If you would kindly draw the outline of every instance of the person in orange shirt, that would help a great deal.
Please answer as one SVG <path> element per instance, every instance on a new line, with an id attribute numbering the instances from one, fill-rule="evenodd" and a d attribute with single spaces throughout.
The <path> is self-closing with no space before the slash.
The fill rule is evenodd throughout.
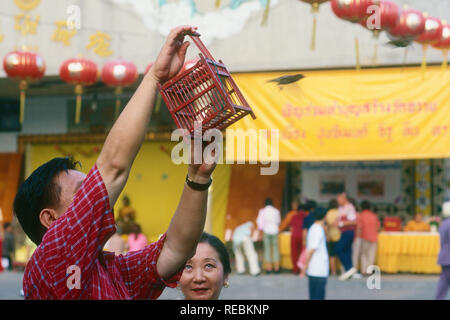
<path id="1" fill-rule="evenodd" d="M 371 205 L 369 201 L 363 201 L 361 205 L 362 212 L 358 215 L 356 229 L 356 234 L 361 240 L 360 268 L 363 275 L 367 275 L 369 273 L 367 271 L 369 266 L 374 265 L 375 261 L 376 254 L 377 248 L 377 242 L 378 232 L 380 228 L 380 222 L 378 218 L 375 213 L 371 209 Z"/>
<path id="2" fill-rule="evenodd" d="M 414 220 L 410 220 L 404 228 L 405 233 L 406 232 L 430 232 L 430 228 L 429 224 L 424 221 L 421 213 L 416 213 L 415 216 Z"/>
<path id="3" fill-rule="evenodd" d="M 293 268 L 293 273 L 300 273 L 300 270 L 297 264 L 298 259 L 302 251 L 304 245 L 303 242 L 303 221 L 305 214 L 303 205 L 299 205 L 298 201 L 294 200 L 291 204 L 291 209 L 281 223 L 279 229 L 279 233 L 290 227 L 291 235 L 291 257 Z"/>

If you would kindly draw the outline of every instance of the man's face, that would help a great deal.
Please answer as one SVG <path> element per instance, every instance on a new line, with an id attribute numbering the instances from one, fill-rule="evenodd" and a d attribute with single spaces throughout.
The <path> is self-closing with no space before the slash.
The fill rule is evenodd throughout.
<path id="1" fill-rule="evenodd" d="M 339 206 L 344 206 L 346 203 L 346 198 L 345 194 L 341 194 L 337 196 L 337 201 Z"/>
<path id="2" fill-rule="evenodd" d="M 417 222 L 421 222 L 422 220 L 422 215 L 420 214 L 416 214 L 415 217 L 415 221 Z"/>
<path id="3" fill-rule="evenodd" d="M 55 182 L 59 185 L 60 189 L 60 199 L 59 204 L 60 205 L 56 206 L 57 218 L 63 215 L 67 210 L 72 202 L 75 195 L 86 177 L 85 173 L 75 170 L 68 170 L 67 172 L 63 171 L 58 174 L 55 178 Z"/>

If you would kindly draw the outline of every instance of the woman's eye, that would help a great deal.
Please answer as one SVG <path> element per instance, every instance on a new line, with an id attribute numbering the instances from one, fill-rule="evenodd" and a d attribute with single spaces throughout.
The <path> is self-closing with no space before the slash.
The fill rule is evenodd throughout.
<path id="1" fill-rule="evenodd" d="M 211 264 L 206 264 L 206 268 L 211 269 L 211 268 L 215 268 L 215 266 Z"/>
<path id="2" fill-rule="evenodd" d="M 192 268 L 192 266 L 190 265 L 186 265 L 185 268 L 185 270 L 191 270 Z"/>

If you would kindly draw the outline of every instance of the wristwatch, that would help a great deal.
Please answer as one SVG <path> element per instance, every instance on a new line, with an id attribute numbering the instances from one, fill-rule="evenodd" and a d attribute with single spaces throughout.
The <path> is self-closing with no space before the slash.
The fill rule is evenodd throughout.
<path id="1" fill-rule="evenodd" d="M 190 179 L 188 175 L 186 177 L 186 182 L 189 187 L 194 190 L 199 191 L 204 191 L 208 189 L 212 183 L 212 179 L 210 176 L 209 182 L 208 182 L 204 184 L 197 183 L 191 180 Z"/>

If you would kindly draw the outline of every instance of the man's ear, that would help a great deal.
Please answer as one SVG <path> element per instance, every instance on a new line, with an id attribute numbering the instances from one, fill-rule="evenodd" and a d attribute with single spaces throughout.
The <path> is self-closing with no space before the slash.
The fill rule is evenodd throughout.
<path id="1" fill-rule="evenodd" d="M 40 214 L 39 218 L 42 225 L 47 229 L 49 229 L 49 228 L 54 221 L 55 223 L 57 216 L 57 214 L 55 210 L 50 208 L 44 208 L 40 213 Z"/>

